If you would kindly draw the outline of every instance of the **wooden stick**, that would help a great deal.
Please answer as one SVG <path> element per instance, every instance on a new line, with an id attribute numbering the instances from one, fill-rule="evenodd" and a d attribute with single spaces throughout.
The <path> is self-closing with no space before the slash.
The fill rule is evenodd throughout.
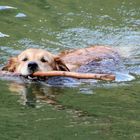
<path id="1" fill-rule="evenodd" d="M 115 80 L 115 75 L 107 74 L 100 74 L 86 73 L 78 73 L 74 72 L 60 71 L 49 71 L 47 72 L 37 72 L 33 73 L 33 76 L 42 77 L 58 76 L 70 77 L 80 79 L 93 79 L 102 80 L 111 81 Z"/>
<path id="2" fill-rule="evenodd" d="M 109 74 L 101 74 L 85 73 L 78 73 L 74 72 L 60 71 L 50 71 L 46 72 L 36 72 L 32 74 L 32 76 L 39 77 L 50 77 L 57 76 L 70 77 L 80 79 L 93 79 L 102 80 L 111 81 L 115 80 L 115 75 Z M 9 76 L 11 77 L 24 76 L 18 73 L 16 73 L 5 71 L 0 71 L 0 77 Z"/>

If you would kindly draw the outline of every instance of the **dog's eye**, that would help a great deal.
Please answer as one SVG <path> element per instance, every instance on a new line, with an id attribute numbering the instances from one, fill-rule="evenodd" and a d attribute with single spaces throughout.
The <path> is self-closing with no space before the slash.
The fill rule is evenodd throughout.
<path id="1" fill-rule="evenodd" d="M 21 60 L 23 61 L 27 61 L 29 59 L 26 57 Z"/>
<path id="2" fill-rule="evenodd" d="M 42 57 L 40 61 L 44 63 L 49 61 L 45 60 L 45 59 L 46 58 Z"/>

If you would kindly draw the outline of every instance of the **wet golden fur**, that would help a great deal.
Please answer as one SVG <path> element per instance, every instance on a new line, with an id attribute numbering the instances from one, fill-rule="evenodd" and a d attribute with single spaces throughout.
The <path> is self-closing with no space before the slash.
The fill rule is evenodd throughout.
<path id="1" fill-rule="evenodd" d="M 28 67 L 29 62 L 33 62 L 37 63 L 38 67 L 37 71 L 47 71 L 56 70 L 69 71 L 74 71 L 80 67 L 80 66 L 85 65 L 90 62 L 93 61 L 99 61 L 103 59 L 110 58 L 108 57 L 116 58 L 118 57 L 117 52 L 113 49 L 108 47 L 102 46 L 91 46 L 87 48 L 85 48 L 69 51 L 65 51 L 57 55 L 57 56 L 45 50 L 39 49 L 28 49 L 22 52 L 22 53 L 15 57 L 10 58 L 9 62 L 4 66 L 2 70 L 6 70 L 7 71 L 20 73 L 24 75 L 32 74 L 29 72 Z"/>

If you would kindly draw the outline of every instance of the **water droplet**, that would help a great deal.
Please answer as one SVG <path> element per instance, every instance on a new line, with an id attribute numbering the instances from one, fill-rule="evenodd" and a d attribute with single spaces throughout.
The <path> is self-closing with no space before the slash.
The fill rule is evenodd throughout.
<path id="1" fill-rule="evenodd" d="M 23 13 L 18 13 L 15 17 L 19 18 L 26 17 L 27 17 L 27 15 Z"/>

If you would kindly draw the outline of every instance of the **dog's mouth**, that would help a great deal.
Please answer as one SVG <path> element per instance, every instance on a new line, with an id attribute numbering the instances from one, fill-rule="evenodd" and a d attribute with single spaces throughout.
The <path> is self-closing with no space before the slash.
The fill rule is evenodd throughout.
<path id="1" fill-rule="evenodd" d="M 24 77 L 31 80 L 36 80 L 38 78 L 34 76 L 32 76 L 34 75 L 32 74 L 36 72 L 40 70 L 28 70 L 28 75 L 27 73 Z"/>
<path id="2" fill-rule="evenodd" d="M 39 78 L 34 76 L 33 77 L 33 73 L 37 72 L 38 70 L 39 72 L 39 68 L 37 67 L 28 67 L 28 72 L 25 76 L 24 74 L 24 77 L 30 80 L 37 80 Z"/>
<path id="3" fill-rule="evenodd" d="M 48 78 L 44 77 L 37 77 L 32 75 L 28 75 L 26 78 L 32 81 L 44 81 Z"/>
<path id="4" fill-rule="evenodd" d="M 39 78 L 41 77 L 33 76 L 33 72 L 32 74 L 24 75 L 22 75 L 22 77 L 28 80 L 34 81 L 38 80 L 42 80 Z M 42 79 L 43 79 L 43 78 L 42 77 Z"/>
<path id="5" fill-rule="evenodd" d="M 44 81 L 48 78 L 46 77 L 42 77 L 34 76 L 33 73 L 35 72 L 29 74 L 22 76 L 25 78 L 32 81 Z M 36 72 L 38 71 L 34 71 Z"/>
<path id="6" fill-rule="evenodd" d="M 43 80 L 47 78 L 41 77 L 33 76 L 33 73 L 40 71 L 41 71 L 41 70 L 38 64 L 36 63 L 38 62 L 30 61 L 27 65 L 27 73 L 22 75 L 24 78 L 35 81 L 36 80 Z"/>
<path id="7" fill-rule="evenodd" d="M 32 80 L 38 80 L 38 77 L 32 76 L 33 75 L 30 75 L 26 76 L 27 79 Z"/>

